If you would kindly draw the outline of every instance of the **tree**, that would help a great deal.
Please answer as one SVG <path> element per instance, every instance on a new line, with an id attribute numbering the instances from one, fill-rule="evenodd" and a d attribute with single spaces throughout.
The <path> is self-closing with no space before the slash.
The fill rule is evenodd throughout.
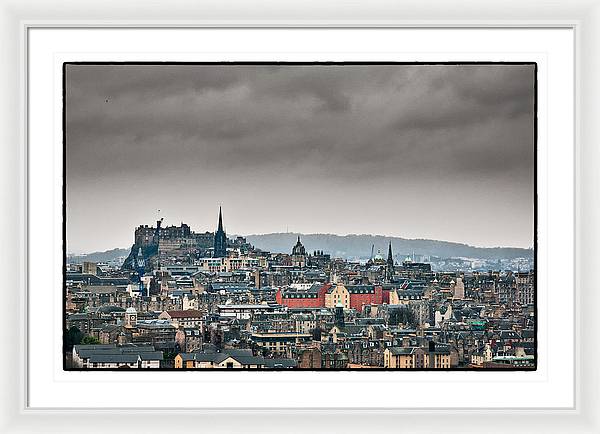
<path id="1" fill-rule="evenodd" d="M 177 351 L 173 351 L 167 350 L 163 352 L 164 361 L 165 360 L 174 360 L 178 353 Z"/>
<path id="2" fill-rule="evenodd" d="M 100 344 L 100 341 L 96 338 L 92 336 L 88 335 L 87 335 L 83 337 L 81 341 L 81 345 L 89 345 Z"/>
<path id="3" fill-rule="evenodd" d="M 402 305 L 402 307 L 390 310 L 389 315 L 389 319 L 388 321 L 390 325 L 395 326 L 401 324 L 405 324 L 408 326 L 416 326 L 416 318 L 413 312 L 408 308 Z"/>
<path id="4" fill-rule="evenodd" d="M 399 319 L 401 323 L 405 324 L 410 327 L 415 327 L 416 325 L 416 318 L 413 311 L 409 308 L 403 307 L 400 311 L 400 315 Z"/>
<path id="5" fill-rule="evenodd" d="M 84 335 L 76 326 L 71 326 L 65 333 L 65 346 L 67 351 L 71 351 L 74 345 L 80 344 L 82 339 L 83 339 Z"/>

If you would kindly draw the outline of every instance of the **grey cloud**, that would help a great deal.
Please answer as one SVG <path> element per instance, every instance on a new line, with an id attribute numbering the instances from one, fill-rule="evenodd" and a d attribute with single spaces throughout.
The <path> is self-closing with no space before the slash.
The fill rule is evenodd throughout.
<path id="1" fill-rule="evenodd" d="M 201 203 L 245 204 L 237 233 L 257 232 L 268 227 L 260 217 L 269 208 L 276 226 L 282 218 L 300 230 L 303 226 L 323 232 L 338 230 L 327 219 L 316 217 L 311 205 L 372 206 L 383 216 L 379 231 L 403 235 L 402 229 L 425 237 L 438 231 L 427 223 L 412 222 L 401 211 L 411 199 L 410 208 L 435 213 L 433 206 L 466 196 L 482 200 L 492 194 L 512 205 L 510 220 L 501 208 L 489 217 L 489 227 L 505 235 L 512 244 L 530 245 L 533 162 L 533 67 L 516 65 L 462 66 L 184 66 L 70 65 L 67 78 L 67 188 L 71 237 L 84 244 L 85 213 L 91 196 L 140 213 L 125 218 L 129 227 L 139 223 L 143 209 L 166 200 L 175 215 L 199 217 Z M 498 234 L 469 231 L 476 223 L 458 220 L 445 238 L 458 240 L 468 234 L 471 244 L 502 244 Z M 373 222 L 348 221 L 348 232 L 373 232 Z M 397 229 L 387 216 L 405 222 Z M 184 208 L 185 199 L 193 196 L 195 201 Z M 101 210 L 90 219 L 103 219 Z M 129 198 L 125 192 L 135 189 L 136 193 Z"/>
<path id="2" fill-rule="evenodd" d="M 469 65 L 467 66 L 457 66 L 451 69 L 435 67 L 429 72 L 429 86 L 422 86 L 415 94 L 411 95 L 409 103 L 399 114 L 392 124 L 396 129 L 416 129 L 461 128 L 466 125 L 484 122 L 490 119 L 503 120 L 525 115 L 532 119 L 533 107 L 534 71 L 533 66 L 523 66 L 509 65 L 498 67 Z"/>
<path id="3" fill-rule="evenodd" d="M 79 83 L 77 87 L 72 87 L 68 89 L 74 96 L 88 99 L 96 95 L 112 98 L 131 96 L 147 100 L 153 97 L 186 93 L 191 91 L 198 92 L 211 89 L 225 89 L 234 84 L 239 82 L 239 73 L 234 70 L 205 66 L 200 74 L 197 66 L 187 65 L 67 65 L 68 80 Z"/>

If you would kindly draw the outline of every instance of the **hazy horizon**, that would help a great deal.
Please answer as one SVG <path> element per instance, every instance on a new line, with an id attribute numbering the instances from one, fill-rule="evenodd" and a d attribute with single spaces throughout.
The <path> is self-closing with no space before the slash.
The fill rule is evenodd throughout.
<path id="1" fill-rule="evenodd" d="M 141 224 L 153 225 L 160 215 L 168 225 L 186 222 L 194 231 L 215 231 L 219 204 L 223 205 L 224 223 L 228 232 L 239 234 L 297 233 L 366 234 L 385 233 L 389 237 L 447 241 L 482 247 L 533 247 L 534 65 L 241 66 L 223 65 L 77 65 L 66 66 L 67 251 L 92 252 L 132 246 L 134 228 Z"/>
<path id="2" fill-rule="evenodd" d="M 350 233 L 342 234 L 319 232 L 309 233 L 291 232 L 280 232 L 258 233 L 249 234 L 227 233 L 228 239 L 236 236 L 251 237 L 255 236 L 276 235 L 312 236 L 316 235 L 333 236 L 343 237 L 348 236 L 367 236 L 389 238 L 401 238 L 410 241 L 422 240 L 427 241 L 436 241 L 448 243 L 464 244 L 470 247 L 481 248 L 485 248 L 526 249 L 533 250 L 533 243 L 530 247 L 495 245 L 474 245 L 452 240 L 443 240 L 427 238 L 407 238 L 395 235 L 394 235 L 359 233 Z M 84 255 L 92 253 L 99 253 L 116 249 L 130 249 L 133 244 L 133 242 L 127 245 L 118 246 L 100 250 L 86 251 L 71 251 L 67 250 L 67 255 Z M 195 230 L 191 226 L 191 230 L 195 232 L 200 232 Z"/>

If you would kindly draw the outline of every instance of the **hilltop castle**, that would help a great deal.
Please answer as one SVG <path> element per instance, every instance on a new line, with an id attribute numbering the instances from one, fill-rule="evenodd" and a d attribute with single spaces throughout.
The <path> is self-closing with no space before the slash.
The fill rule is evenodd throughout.
<path id="1" fill-rule="evenodd" d="M 218 225 L 216 232 L 204 232 L 198 233 L 191 230 L 190 226 L 182 222 L 179 226 L 162 226 L 163 219 L 157 220 L 156 226 L 141 225 L 136 228 L 134 234 L 134 244 L 128 257 L 123 264 L 124 269 L 136 269 L 135 261 L 140 248 L 148 265 L 158 262 L 163 263 L 168 260 L 178 260 L 186 263 L 195 257 L 210 256 L 217 258 L 227 257 L 227 246 L 246 246 L 246 240 L 242 237 L 238 237 L 234 240 L 228 240 L 223 227 L 222 211 L 219 207 Z"/>

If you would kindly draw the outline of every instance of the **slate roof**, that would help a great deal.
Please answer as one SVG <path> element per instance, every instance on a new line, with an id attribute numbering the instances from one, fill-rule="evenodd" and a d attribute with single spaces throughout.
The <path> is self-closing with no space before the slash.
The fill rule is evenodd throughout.
<path id="1" fill-rule="evenodd" d="M 240 292 L 249 290 L 250 288 L 248 284 L 230 283 L 211 283 L 210 286 L 212 290 L 213 291 L 226 290 L 224 291 L 231 292 Z"/>
<path id="2" fill-rule="evenodd" d="M 357 318 L 356 320 L 356 324 L 359 325 L 364 325 L 381 324 L 385 324 L 385 319 L 383 318 Z"/>
<path id="3" fill-rule="evenodd" d="M 500 329 L 499 334 L 500 339 L 521 339 L 521 336 L 516 332 L 512 330 L 501 330 Z"/>
<path id="4" fill-rule="evenodd" d="M 115 344 L 93 344 L 89 345 L 74 345 L 74 348 L 77 352 L 82 349 L 93 350 L 104 350 L 113 349 L 117 348 Z"/>
<path id="5" fill-rule="evenodd" d="M 217 309 L 249 309 L 266 310 L 270 310 L 275 309 L 271 306 L 266 304 L 220 304 L 216 306 L 219 308 Z"/>
<path id="6" fill-rule="evenodd" d="M 163 353 L 160 351 L 155 351 L 153 352 L 143 352 L 138 354 L 138 355 L 142 361 L 157 360 L 163 360 Z"/>
<path id="7" fill-rule="evenodd" d="M 389 347 L 388 349 L 392 355 L 412 355 L 417 349 L 417 347 Z"/>
<path id="8" fill-rule="evenodd" d="M 439 354 L 449 354 L 450 352 L 450 347 L 448 346 L 436 346 L 434 352 L 434 353 Z"/>
<path id="9" fill-rule="evenodd" d="M 353 294 L 370 293 L 374 293 L 375 291 L 375 286 L 373 285 L 347 285 L 346 288 L 347 289 L 349 293 Z"/>
<path id="10" fill-rule="evenodd" d="M 102 331 L 105 332 L 113 332 L 119 330 L 121 327 L 119 325 L 113 324 L 103 324 L 101 328 Z"/>
<path id="11" fill-rule="evenodd" d="M 403 289 L 405 290 L 400 290 L 396 291 L 397 294 L 399 298 L 403 298 L 404 299 L 412 297 L 422 297 L 424 293 L 425 292 L 421 289 Z"/>
<path id="12" fill-rule="evenodd" d="M 366 327 L 361 325 L 358 325 L 348 324 L 343 327 L 338 327 L 341 331 L 343 333 L 347 335 L 358 336 L 362 336 L 367 333 L 366 332 Z"/>
<path id="13" fill-rule="evenodd" d="M 89 357 L 89 362 L 92 363 L 136 363 L 138 360 L 138 356 L 134 354 L 91 354 Z M 162 358 L 162 352 L 161 354 L 161 360 Z"/>
<path id="14" fill-rule="evenodd" d="M 139 356 L 143 360 L 163 360 L 163 353 L 155 350 L 154 346 L 150 345 L 137 345 L 117 346 L 113 344 L 105 345 L 75 345 L 74 349 L 81 359 L 89 359 L 90 362 L 107 363 L 117 363 L 120 361 L 126 363 L 136 362 Z"/>
<path id="15" fill-rule="evenodd" d="M 136 328 L 149 329 L 172 329 L 176 328 L 167 320 L 152 319 L 148 320 L 138 320 L 136 324 Z"/>
<path id="16" fill-rule="evenodd" d="M 230 357 L 236 360 L 243 365 L 263 365 L 265 359 L 260 356 L 253 356 L 252 351 L 250 350 L 232 349 L 221 352 L 207 351 L 201 351 L 190 353 L 180 353 L 179 355 L 182 357 L 183 361 L 193 361 L 204 362 L 221 363 Z"/>
<path id="17" fill-rule="evenodd" d="M 125 278 L 100 277 L 92 274 L 76 273 L 67 272 L 66 276 L 66 280 L 70 281 L 87 283 L 94 286 L 109 286 L 113 285 L 115 286 L 114 290 L 117 290 L 116 285 L 126 285 L 130 283 L 129 279 Z"/>

